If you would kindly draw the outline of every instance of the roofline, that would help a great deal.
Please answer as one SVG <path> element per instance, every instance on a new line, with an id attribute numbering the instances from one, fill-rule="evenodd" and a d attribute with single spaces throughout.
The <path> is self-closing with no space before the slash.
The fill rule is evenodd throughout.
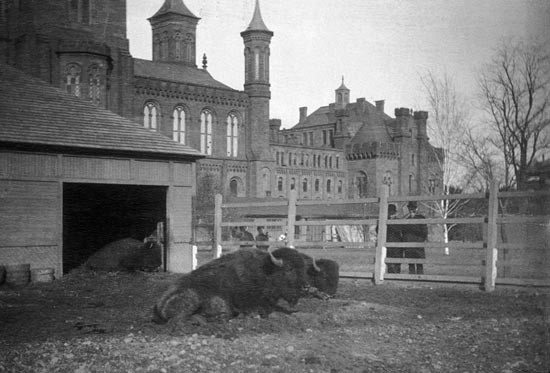
<path id="1" fill-rule="evenodd" d="M 128 150 L 116 149 L 109 149 L 88 147 L 84 147 L 57 145 L 34 143 L 0 141 L 0 151 L 5 150 L 26 151 L 50 153 L 60 153 L 73 155 L 102 156 L 117 156 L 126 158 L 139 156 L 139 158 L 162 160 L 182 160 L 194 162 L 205 157 L 203 154 L 186 154 L 159 152 L 149 152 Z"/>

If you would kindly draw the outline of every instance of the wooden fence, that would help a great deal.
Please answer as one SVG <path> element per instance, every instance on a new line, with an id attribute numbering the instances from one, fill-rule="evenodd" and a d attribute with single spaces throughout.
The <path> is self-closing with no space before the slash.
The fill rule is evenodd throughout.
<path id="1" fill-rule="evenodd" d="M 317 201 L 296 199 L 296 192 L 292 191 L 289 199 L 264 202 L 224 202 L 221 195 L 216 195 L 213 249 L 210 258 L 219 257 L 223 251 L 230 251 L 246 245 L 255 246 L 255 241 L 240 241 L 233 236 L 238 227 L 246 227 L 254 234 L 254 229 L 260 226 L 267 227 L 272 234 L 269 242 L 270 247 L 290 246 L 314 257 L 332 259 L 340 264 L 342 277 L 371 278 L 376 285 L 388 280 L 402 280 L 475 283 L 481 284 L 486 291 L 493 291 L 496 285 L 517 285 L 550 286 L 549 255 L 550 229 L 549 208 L 543 208 L 538 215 L 508 214 L 502 208 L 502 201 L 527 197 L 532 201 L 549 201 L 550 191 L 536 192 L 500 192 L 494 186 L 488 194 L 469 194 L 414 196 L 388 196 L 388 189 L 384 186 L 379 197 L 351 200 Z M 421 206 L 443 200 L 457 200 L 470 201 L 480 199 L 485 210 L 477 216 L 445 218 L 429 216 L 421 221 L 429 226 L 440 226 L 444 224 L 465 224 L 478 226 L 483 233 L 479 239 L 445 242 L 438 236 L 428 242 L 386 242 L 387 225 L 397 224 L 404 226 L 418 223 L 417 219 L 387 219 L 388 204 L 403 204 L 408 201 L 417 201 Z M 386 258 L 387 247 L 424 247 L 427 254 L 425 259 Z M 424 274 L 387 273 L 386 266 L 391 263 L 424 264 Z M 343 241 L 333 238 L 334 229 L 342 231 L 351 227 L 361 232 L 363 239 Z M 503 239 L 503 228 L 507 226 L 518 227 L 533 226 L 521 234 L 515 234 L 513 229 L 509 229 L 513 239 Z M 375 226 L 378 231 L 375 240 L 368 240 L 369 229 L 372 236 Z M 279 236 L 286 233 L 286 240 L 277 240 Z"/>

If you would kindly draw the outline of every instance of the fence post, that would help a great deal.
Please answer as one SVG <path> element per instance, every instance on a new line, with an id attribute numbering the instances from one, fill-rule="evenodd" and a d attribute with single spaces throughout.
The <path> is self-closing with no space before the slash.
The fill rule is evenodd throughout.
<path id="1" fill-rule="evenodd" d="M 375 263 L 374 284 L 381 284 L 384 280 L 386 250 L 386 239 L 387 225 L 386 225 L 388 213 L 388 201 L 389 189 L 387 185 L 382 185 L 380 190 L 379 205 L 379 216 L 378 223 L 377 242 L 375 258 Z"/>
<path id="2" fill-rule="evenodd" d="M 498 206 L 498 182 L 492 181 L 489 194 L 487 231 L 487 241 L 486 254 L 485 267 L 484 290 L 488 292 L 494 291 L 497 274 L 496 262 L 498 253 L 497 246 L 497 242 L 498 232 L 497 228 Z"/>
<path id="3" fill-rule="evenodd" d="M 213 260 L 221 256 L 221 251 L 222 229 L 221 225 L 222 221 L 222 206 L 223 198 L 221 194 L 215 194 L 215 201 L 214 224 L 214 230 L 213 234 L 214 236 L 213 249 L 212 247 L 213 255 Z"/>
<path id="4" fill-rule="evenodd" d="M 289 194 L 288 210 L 287 231 L 287 243 L 288 247 L 294 247 L 294 234 L 295 230 L 296 212 L 296 208 L 297 194 L 296 190 L 291 190 Z"/>

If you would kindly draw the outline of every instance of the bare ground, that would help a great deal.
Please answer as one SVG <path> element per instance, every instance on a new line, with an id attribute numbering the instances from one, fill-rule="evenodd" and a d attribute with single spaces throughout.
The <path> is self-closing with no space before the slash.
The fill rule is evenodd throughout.
<path id="1" fill-rule="evenodd" d="M 306 372 L 550 372 L 550 293 L 547 289 L 525 288 L 506 288 L 487 294 L 472 286 L 396 283 L 375 286 L 364 280 L 342 280 L 337 297 L 330 300 L 302 299 L 296 308 L 300 311 L 292 315 L 272 314 L 266 320 L 255 317 L 236 318 L 228 322 L 213 322 L 203 326 L 190 323 L 182 325 L 156 325 L 150 322 L 152 305 L 176 275 L 161 273 L 100 273 L 76 271 L 50 284 L 36 284 L 18 288 L 0 287 L 0 372 Z"/>

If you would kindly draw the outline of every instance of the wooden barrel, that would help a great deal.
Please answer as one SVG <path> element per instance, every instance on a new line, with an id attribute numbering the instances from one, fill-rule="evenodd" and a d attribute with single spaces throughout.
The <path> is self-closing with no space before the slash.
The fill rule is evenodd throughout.
<path id="1" fill-rule="evenodd" d="M 52 268 L 35 268 L 37 269 L 32 269 L 30 273 L 31 277 L 31 282 L 36 283 L 48 283 L 53 281 L 54 279 L 54 269 Z"/>
<path id="2" fill-rule="evenodd" d="M 5 265 L 6 271 L 6 277 L 5 282 L 9 285 L 25 285 L 29 283 L 30 275 L 30 264 L 17 264 L 13 265 Z"/>

